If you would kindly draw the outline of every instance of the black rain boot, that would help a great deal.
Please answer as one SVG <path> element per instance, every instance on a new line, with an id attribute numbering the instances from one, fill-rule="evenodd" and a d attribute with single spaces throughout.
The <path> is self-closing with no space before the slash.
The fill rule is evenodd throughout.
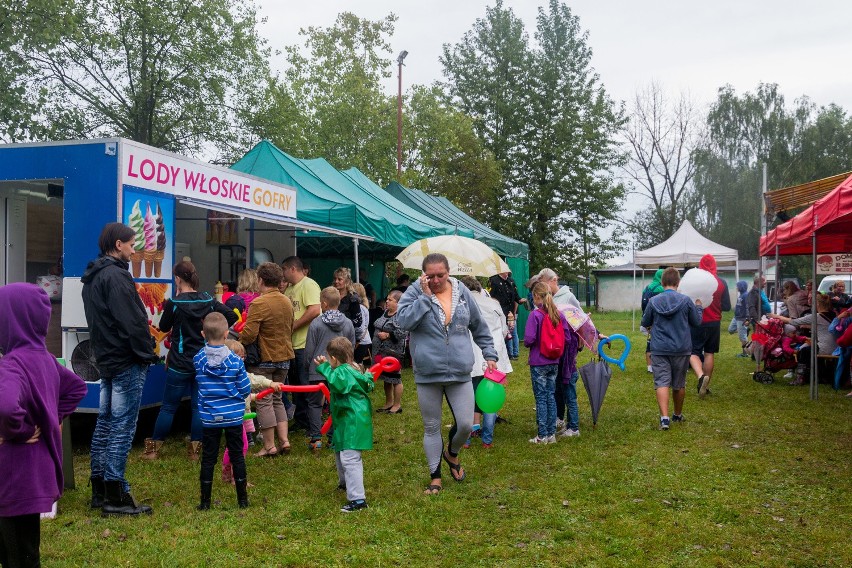
<path id="1" fill-rule="evenodd" d="M 200 486 L 201 490 L 200 503 L 197 507 L 197 510 L 202 511 L 209 510 L 211 506 L 212 485 L 212 481 L 201 481 Z"/>
<path id="2" fill-rule="evenodd" d="M 90 478 L 90 484 L 92 489 L 91 506 L 92 509 L 101 509 L 105 500 L 105 486 L 103 477 L 96 477 L 94 476 Z"/>
<path id="3" fill-rule="evenodd" d="M 237 495 L 237 501 L 239 508 L 243 509 L 249 506 L 247 491 L 247 479 L 244 478 L 235 480 L 236 491 Z"/>
<path id="4" fill-rule="evenodd" d="M 152 514 L 152 507 L 138 504 L 130 492 L 125 492 L 123 486 L 123 481 L 118 481 L 105 481 L 105 491 L 106 499 L 102 508 L 102 516 L 106 517 L 113 515 L 129 515 Z"/>

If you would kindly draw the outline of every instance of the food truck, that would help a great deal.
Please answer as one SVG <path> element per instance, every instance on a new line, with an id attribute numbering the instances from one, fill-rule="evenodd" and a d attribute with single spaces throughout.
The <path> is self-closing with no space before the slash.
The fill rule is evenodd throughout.
<path id="1" fill-rule="evenodd" d="M 353 238 L 357 235 L 297 220 L 297 189 L 121 138 L 91 140 L 0 145 L 0 222 L 5 244 L 0 250 L 0 285 L 19 281 L 41 284 L 51 297 L 53 310 L 47 340 L 48 349 L 87 382 L 89 389 L 77 412 L 98 412 L 99 373 L 93 357 L 83 308 L 81 278 L 89 262 L 99 255 L 97 240 L 105 223 L 120 221 L 136 230 L 135 248 L 129 268 L 147 313 L 161 363 L 150 368 L 142 397 L 143 408 L 161 403 L 165 378 L 163 362 L 169 340 L 158 328 L 162 301 L 172 295 L 173 283 L 172 268 L 177 260 L 191 259 L 200 276 L 200 289 L 213 293 L 217 283 L 233 283 L 241 270 L 268 261 L 278 262 L 296 252 L 294 232 L 314 230 Z"/>

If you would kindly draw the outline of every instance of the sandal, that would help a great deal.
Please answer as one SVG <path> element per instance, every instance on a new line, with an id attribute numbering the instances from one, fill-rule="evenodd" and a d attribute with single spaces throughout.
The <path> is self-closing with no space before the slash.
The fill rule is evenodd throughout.
<path id="1" fill-rule="evenodd" d="M 462 482 L 466 477 L 466 471 L 462 467 L 460 463 L 453 464 L 448 458 L 447 452 L 445 450 L 442 454 L 444 460 L 449 466 L 451 471 L 451 475 L 456 482 Z"/>
<path id="2" fill-rule="evenodd" d="M 443 489 L 442 485 L 431 484 L 425 489 L 424 494 L 429 496 L 434 495 L 438 495 Z"/>
<path id="3" fill-rule="evenodd" d="M 277 448 L 277 453 L 280 454 L 286 455 L 290 453 L 291 451 L 291 446 L 289 442 L 285 442 L 285 443 Z"/>
<path id="4" fill-rule="evenodd" d="M 390 407 L 383 407 L 376 409 L 376 413 L 388 413 L 392 407 L 393 406 L 388 406 Z"/>
<path id="5" fill-rule="evenodd" d="M 254 454 L 255 457 L 272 458 L 276 457 L 278 455 L 278 451 L 276 447 L 270 448 L 264 448 L 260 451 Z"/>

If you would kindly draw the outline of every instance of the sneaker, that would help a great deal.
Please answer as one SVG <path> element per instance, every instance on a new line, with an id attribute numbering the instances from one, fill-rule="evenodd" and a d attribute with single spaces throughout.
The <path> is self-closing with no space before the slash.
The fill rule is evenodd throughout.
<path id="1" fill-rule="evenodd" d="M 697 386 L 697 392 L 700 396 L 703 383 L 704 383 L 705 377 L 706 376 L 702 375 L 698 377 Z"/>
<path id="2" fill-rule="evenodd" d="M 699 398 L 705 397 L 709 392 L 710 377 L 702 376 L 699 387 Z"/>
<path id="3" fill-rule="evenodd" d="M 671 418 L 671 422 L 684 422 L 684 418 L 682 414 L 678 415 L 679 414 L 673 414 Z"/>
<path id="4" fill-rule="evenodd" d="M 554 435 L 549 436 L 545 439 L 547 444 L 554 444 L 557 442 L 555 433 Z"/>
<path id="5" fill-rule="evenodd" d="M 559 433 L 559 436 L 564 437 L 579 437 L 581 432 L 577 429 L 570 429 L 566 428 L 566 429 Z"/>
<path id="6" fill-rule="evenodd" d="M 661 417 L 660 420 L 660 430 L 668 430 L 670 426 L 670 419 L 667 417 Z"/>
<path id="7" fill-rule="evenodd" d="M 483 449 L 491 449 L 493 445 L 492 443 L 483 443 L 482 446 Z"/>
<path id="8" fill-rule="evenodd" d="M 354 512 L 360 510 L 369 508 L 366 501 L 362 499 L 350 501 L 346 504 L 341 507 L 340 511 L 346 513 Z"/>
<path id="9" fill-rule="evenodd" d="M 474 424 L 471 432 L 470 437 L 478 437 L 480 436 L 481 426 L 480 424 Z"/>
<path id="10" fill-rule="evenodd" d="M 785 379 L 792 379 L 793 377 L 793 372 L 794 371 L 790 370 L 782 377 Z"/>
<path id="11" fill-rule="evenodd" d="M 548 437 L 544 437 L 544 438 L 537 436 L 529 440 L 529 442 L 533 444 L 545 444 L 549 443 L 548 441 Z"/>
<path id="12" fill-rule="evenodd" d="M 323 445 L 323 444 L 321 439 L 317 439 L 313 440 L 308 441 L 308 449 L 311 451 L 316 452 L 322 449 Z"/>
<path id="13" fill-rule="evenodd" d="M 561 431 L 565 429 L 565 421 L 561 419 L 557 419 L 556 424 L 556 428 L 557 432 Z"/>
<path id="14" fill-rule="evenodd" d="M 464 444 L 463 443 L 463 448 L 468 449 L 470 448 L 471 444 L 471 438 L 468 438 Z"/>
<path id="15" fill-rule="evenodd" d="M 737 359 L 738 358 L 748 358 L 749 354 L 744 352 L 736 354 Z"/>

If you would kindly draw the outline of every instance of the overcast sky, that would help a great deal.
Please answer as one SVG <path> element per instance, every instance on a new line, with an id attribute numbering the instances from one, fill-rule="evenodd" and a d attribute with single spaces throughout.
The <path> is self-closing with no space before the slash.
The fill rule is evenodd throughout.
<path id="1" fill-rule="evenodd" d="M 719 87 L 730 83 L 739 94 L 754 90 L 760 82 L 777 83 L 789 104 L 804 94 L 819 106 L 835 103 L 852 113 L 852 0 L 771 1 L 739 0 L 694 1 L 654 0 L 643 2 L 632 0 L 581 0 L 566 2 L 590 36 L 588 40 L 593 52 L 592 64 L 614 101 L 629 101 L 636 91 L 655 81 L 674 96 L 685 91 L 700 106 L 714 102 Z M 361 18 L 377 20 L 392 12 L 399 17 L 391 40 L 393 60 L 402 49 L 409 51 L 403 72 L 403 89 L 444 79 L 439 59 L 444 43 L 456 44 L 494 0 L 316 0 L 298 3 L 275 0 L 259 0 L 259 16 L 269 18 L 260 28 L 273 50 L 305 42 L 299 35 L 299 28 L 332 26 L 338 13 L 348 10 Z M 525 24 L 531 39 L 534 33 L 538 7 L 547 5 L 547 0 L 503 0 Z M 386 83 L 387 93 L 397 93 L 396 66 L 392 65 L 393 76 Z M 633 197 L 625 204 L 628 214 L 642 206 L 642 198 Z M 272 61 L 278 71 L 286 64 L 282 55 Z"/>
<path id="2" fill-rule="evenodd" d="M 754 89 L 760 81 L 778 83 L 788 101 L 805 94 L 820 106 L 834 102 L 852 111 L 852 33 L 848 33 L 852 15 L 852 2 L 846 0 L 776 1 L 736 1 L 652 0 L 648 2 L 593 0 L 567 1 L 587 32 L 594 53 L 592 63 L 613 98 L 628 101 L 636 90 L 655 79 L 671 92 L 688 91 L 699 103 L 713 102 L 718 88 L 728 82 L 740 93 Z M 275 50 L 304 41 L 298 36 L 299 28 L 332 26 L 339 12 L 350 11 L 362 18 L 376 20 L 392 12 L 399 16 L 391 43 L 395 54 L 404 49 L 409 52 L 403 73 L 404 90 L 413 83 L 426 84 L 443 79 L 438 58 L 444 43 L 456 43 L 493 2 L 482 0 L 318 0 L 297 3 L 278 0 L 259 0 L 260 16 L 269 18 L 260 30 Z M 504 5 L 512 8 L 533 36 L 538 6 L 546 5 L 545 0 L 505 0 Z M 387 91 L 396 92 L 395 67 L 394 78 L 388 81 Z M 273 63 L 281 69 L 283 57 Z"/>

